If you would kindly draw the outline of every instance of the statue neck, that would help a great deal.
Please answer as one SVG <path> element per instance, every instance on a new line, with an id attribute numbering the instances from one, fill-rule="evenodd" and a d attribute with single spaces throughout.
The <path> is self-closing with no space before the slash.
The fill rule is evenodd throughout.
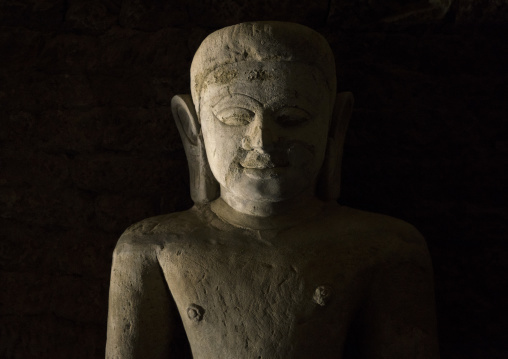
<path id="1" fill-rule="evenodd" d="M 244 228 L 255 229 L 266 229 L 287 228 L 307 220 L 315 216 L 321 212 L 326 204 L 318 199 L 310 193 L 304 193 L 297 197 L 288 200 L 277 202 L 260 202 L 236 198 L 233 194 L 221 187 L 221 196 L 211 204 L 212 211 L 221 219 L 235 226 Z"/>

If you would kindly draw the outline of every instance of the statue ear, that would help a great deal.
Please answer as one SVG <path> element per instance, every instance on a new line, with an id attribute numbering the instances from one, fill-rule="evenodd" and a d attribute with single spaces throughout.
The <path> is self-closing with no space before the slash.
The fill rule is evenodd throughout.
<path id="1" fill-rule="evenodd" d="M 190 187 L 191 197 L 195 204 L 205 204 L 219 197 L 219 185 L 212 173 L 208 163 L 201 128 L 191 96 L 187 94 L 185 95 L 175 95 L 172 99 L 171 103 L 172 113 L 182 140 L 188 163 L 190 180 Z"/>
<path id="2" fill-rule="evenodd" d="M 337 95 L 330 125 L 329 134 L 324 162 L 317 185 L 317 193 L 320 198 L 324 200 L 337 200 L 340 194 L 341 166 L 345 136 L 348 124 L 351 116 L 354 100 L 352 92 L 340 92 Z"/>

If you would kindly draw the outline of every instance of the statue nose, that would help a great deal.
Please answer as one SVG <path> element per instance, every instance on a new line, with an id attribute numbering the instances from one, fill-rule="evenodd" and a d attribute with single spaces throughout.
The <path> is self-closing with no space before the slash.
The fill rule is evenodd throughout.
<path id="1" fill-rule="evenodd" d="M 268 151 L 272 148 L 275 141 L 275 134 L 272 128 L 267 125 L 265 121 L 256 119 L 249 126 L 246 132 L 245 136 L 242 140 L 242 148 L 246 150 L 257 150 L 261 152 Z"/>

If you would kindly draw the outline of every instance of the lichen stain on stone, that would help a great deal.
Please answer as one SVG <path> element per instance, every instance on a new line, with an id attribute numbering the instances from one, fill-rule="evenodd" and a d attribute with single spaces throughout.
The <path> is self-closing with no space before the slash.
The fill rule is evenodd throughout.
<path id="1" fill-rule="evenodd" d="M 200 94 L 206 87 L 207 86 L 204 80 L 205 80 L 207 74 L 202 72 L 195 76 L 195 88 L 196 92 L 200 95 Z M 200 89 L 200 85 L 201 83 L 201 87 Z"/>
<path id="2" fill-rule="evenodd" d="M 251 81 L 259 80 L 260 81 L 264 81 L 272 78 L 273 76 L 271 73 L 265 70 L 253 70 L 248 73 L 248 80 Z"/>
<path id="3" fill-rule="evenodd" d="M 213 74 L 213 82 L 216 83 L 223 84 L 227 84 L 231 82 L 237 75 L 239 73 L 235 70 L 219 69 Z"/>

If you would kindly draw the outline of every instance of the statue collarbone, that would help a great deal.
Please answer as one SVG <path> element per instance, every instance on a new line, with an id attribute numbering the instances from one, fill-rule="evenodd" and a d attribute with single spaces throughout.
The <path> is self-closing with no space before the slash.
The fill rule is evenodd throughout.
<path id="1" fill-rule="evenodd" d="M 205 39 L 195 55 L 191 69 L 192 98 L 187 95 L 175 96 L 172 102 L 173 114 L 182 138 L 188 161 L 194 207 L 186 211 L 146 219 L 126 230 L 115 249 L 111 282 L 107 351 L 109 357 L 164 357 L 170 355 L 171 332 L 182 323 L 194 358 L 335 358 L 379 355 L 396 358 L 436 358 L 432 297 L 432 271 L 424 239 L 411 225 L 390 217 L 356 210 L 336 204 L 340 186 L 340 167 L 344 137 L 352 106 L 352 94 L 336 94 L 334 57 L 326 41 L 316 32 L 300 25 L 274 22 L 240 24 L 217 31 Z"/>

